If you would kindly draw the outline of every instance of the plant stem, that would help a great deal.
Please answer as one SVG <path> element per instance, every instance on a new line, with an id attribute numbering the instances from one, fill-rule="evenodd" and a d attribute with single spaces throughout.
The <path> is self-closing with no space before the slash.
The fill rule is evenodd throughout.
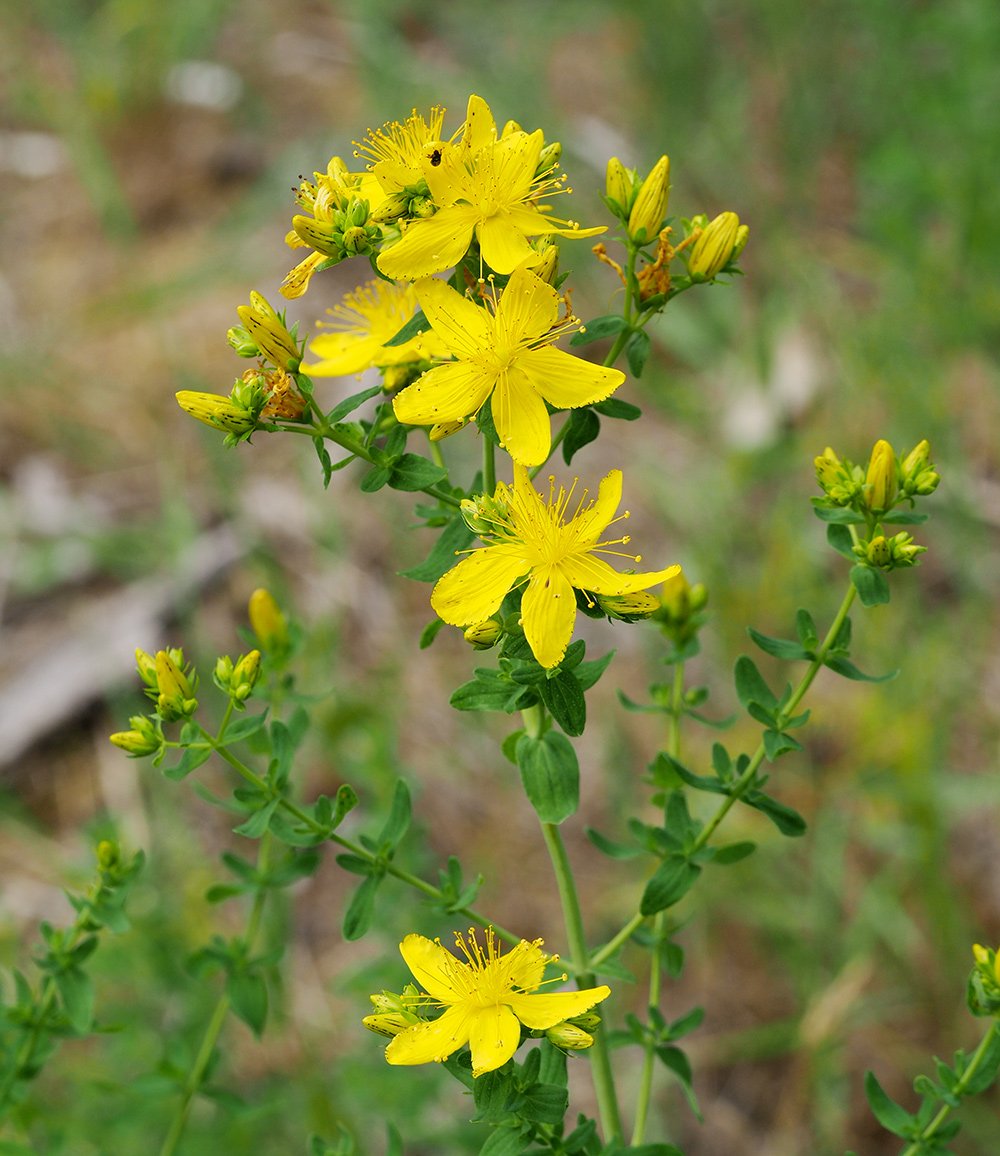
<path id="1" fill-rule="evenodd" d="M 994 1020 L 970 1059 L 967 1067 L 962 1076 L 951 1091 L 957 1100 L 961 1098 L 1000 1031 L 1000 1021 Z M 943 1103 L 938 1112 L 900 1156 L 917 1156 L 924 1151 L 925 1142 L 931 1139 L 955 1109 L 953 1105 Z"/>
<path id="2" fill-rule="evenodd" d="M 492 496 L 496 489 L 495 447 L 491 439 L 483 435 L 483 490 L 485 494 Z"/>
<path id="3" fill-rule="evenodd" d="M 199 1049 L 184 1084 L 181 1101 L 176 1110 L 168 1133 L 160 1150 L 160 1156 L 172 1156 L 183 1135 L 194 1100 L 202 1086 L 220 1034 L 230 1007 L 230 998 L 225 989 L 219 997 L 203 1035 Z M 252 944 L 258 933 L 266 899 L 266 889 L 260 886 L 255 893 L 243 940 L 245 951 L 249 955 Z M 260 876 L 266 873 L 270 856 L 272 838 L 269 832 L 265 832 L 259 844 L 257 862 L 257 872 Z"/>
<path id="4" fill-rule="evenodd" d="M 573 963 L 574 976 L 580 988 L 596 986 L 597 978 L 590 969 L 590 963 L 585 940 L 581 911 L 573 874 L 558 827 L 554 824 L 541 823 L 542 834 L 552 862 L 561 901 L 568 943 Z M 592 1075 L 605 1142 L 621 1141 L 623 1134 L 605 1030 L 602 1025 L 594 1032 L 594 1044 L 590 1050 Z"/>

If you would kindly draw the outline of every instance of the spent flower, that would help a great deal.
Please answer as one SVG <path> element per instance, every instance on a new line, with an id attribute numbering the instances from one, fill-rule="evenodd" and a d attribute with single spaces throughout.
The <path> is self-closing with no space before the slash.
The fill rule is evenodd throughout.
<path id="1" fill-rule="evenodd" d="M 386 1060 L 394 1065 L 412 1065 L 442 1061 L 466 1045 L 471 1047 L 473 1077 L 498 1069 L 512 1057 L 521 1040 L 521 1025 L 530 1030 L 546 1031 L 603 1001 L 611 992 L 607 986 L 567 992 L 539 993 L 546 965 L 558 959 L 540 950 L 543 940 L 522 941 L 503 955 L 493 929 L 487 928 L 482 944 L 473 929 L 466 936 L 456 932 L 454 941 L 465 961 L 445 949 L 440 942 L 417 934 L 407 935 L 399 946 L 401 954 L 426 996 L 424 1004 L 445 1009 L 438 1018 L 413 1024 L 396 1033 L 386 1048 Z"/>
<path id="2" fill-rule="evenodd" d="M 613 470 L 601 481 L 597 499 L 588 503 L 585 489 L 570 514 L 577 484 L 557 490 L 551 477 L 548 502 L 534 489 L 527 469 L 515 463 L 513 486 L 500 482 L 494 496 L 479 507 L 471 527 L 487 545 L 473 551 L 437 582 L 431 597 L 432 606 L 443 622 L 465 628 L 493 617 L 512 588 L 523 588 L 521 623 L 534 657 L 544 667 L 553 668 L 562 660 L 572 635 L 577 612 L 576 589 L 586 594 L 619 597 L 641 591 L 680 572 L 677 566 L 646 573 L 620 573 L 599 555 L 612 555 L 639 562 L 642 558 L 615 548 L 630 542 L 629 536 L 600 540 L 607 528 L 629 515 L 616 516 L 622 493 L 622 471 Z"/>

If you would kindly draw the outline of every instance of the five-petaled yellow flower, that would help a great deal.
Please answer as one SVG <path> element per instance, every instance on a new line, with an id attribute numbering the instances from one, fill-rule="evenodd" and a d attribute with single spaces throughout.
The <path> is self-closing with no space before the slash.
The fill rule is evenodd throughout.
<path id="1" fill-rule="evenodd" d="M 379 279 L 366 283 L 344 297 L 341 303 L 326 311 L 333 320 L 318 324 L 331 331 L 313 338 L 308 351 L 321 360 L 304 368 L 305 372 L 315 376 L 354 375 L 370 367 L 385 367 L 449 356 L 447 348 L 436 332 L 427 331 L 397 346 L 386 345 L 416 313 L 417 303 L 414 286 L 410 284 L 399 285 Z"/>
<path id="2" fill-rule="evenodd" d="M 471 930 L 467 939 L 456 932 L 456 944 L 465 957 L 465 963 L 440 944 L 416 933 L 406 936 L 399 947 L 403 958 L 430 1000 L 446 1009 L 439 1018 L 408 1027 L 396 1034 L 385 1050 L 389 1064 L 412 1065 L 443 1060 L 465 1045 L 470 1044 L 474 1077 L 499 1068 L 513 1055 L 521 1039 L 521 1026 L 542 1031 L 586 1011 L 611 994 L 607 986 L 569 992 L 537 994 L 546 964 L 556 958 L 540 950 L 542 940 L 522 941 L 505 955 L 501 955 L 493 929 L 487 929 L 483 946 Z"/>
<path id="3" fill-rule="evenodd" d="M 548 171 L 536 176 L 545 139 L 541 129 L 530 134 L 510 126 L 500 137 L 487 102 L 472 94 L 460 142 L 428 142 L 420 167 L 438 211 L 427 219 L 411 221 L 398 242 L 382 251 L 377 260 L 379 270 L 391 278 L 413 280 L 439 273 L 457 265 L 467 253 L 474 236 L 478 239 L 482 259 L 495 273 L 508 274 L 525 261 L 536 263 L 542 258 L 530 245 L 528 237 L 555 234 L 583 238 L 603 232 L 605 227 L 581 229 L 575 223 L 553 217 L 539 200 L 562 190 L 562 178 Z"/>
<path id="4" fill-rule="evenodd" d="M 430 324 L 457 360 L 434 367 L 396 397 L 393 408 L 399 421 L 415 426 L 462 421 L 476 414 L 491 396 L 492 417 L 501 444 L 515 461 L 531 467 L 545 461 L 551 446 L 550 418 L 545 402 L 557 409 L 580 407 L 607 398 L 625 379 L 620 370 L 595 365 L 551 346 L 561 330 L 577 326 L 575 321 L 558 328 L 559 296 L 556 290 L 523 266 L 514 271 L 492 311 L 474 304 L 443 281 L 427 278 L 416 285 L 416 297 Z"/>
<path id="5" fill-rule="evenodd" d="M 621 573 L 595 554 L 616 554 L 637 562 L 642 559 L 612 548 L 630 542 L 628 536 L 601 542 L 601 534 L 615 521 L 622 490 L 622 471 L 612 470 L 601 482 L 597 499 L 586 506 L 586 490 L 568 522 L 565 518 L 576 487 L 556 489 L 552 478 L 548 503 L 535 489 L 525 468 L 515 464 L 513 487 L 499 482 L 494 497 L 463 503 L 463 513 L 487 546 L 472 552 L 437 582 L 430 601 L 437 615 L 450 625 L 465 627 L 490 619 L 513 587 L 525 585 L 520 611 L 523 629 L 534 656 L 543 667 L 552 668 L 562 660 L 572 635 L 577 611 L 574 589 L 595 594 L 619 596 L 642 590 L 673 577 L 681 569 L 675 565 L 656 572 Z"/>

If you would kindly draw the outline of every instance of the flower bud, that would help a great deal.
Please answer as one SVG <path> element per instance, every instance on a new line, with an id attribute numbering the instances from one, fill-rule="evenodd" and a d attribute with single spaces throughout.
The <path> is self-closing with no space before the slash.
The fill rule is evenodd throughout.
<path id="1" fill-rule="evenodd" d="M 146 687 L 155 690 L 157 686 L 155 657 L 137 647 L 135 653 L 137 670 Z"/>
<path id="2" fill-rule="evenodd" d="M 875 445 L 872 451 L 865 482 L 867 494 L 867 505 L 872 512 L 884 512 L 890 509 L 897 492 L 896 459 L 892 446 L 885 439 L 880 439 Z"/>
<path id="3" fill-rule="evenodd" d="M 463 518 L 470 529 L 481 538 L 489 537 L 496 532 L 497 524 L 506 522 L 508 518 L 506 503 L 492 496 L 483 494 L 471 499 L 463 499 L 460 504 L 460 510 Z"/>
<path id="4" fill-rule="evenodd" d="M 606 175 L 606 197 L 610 207 L 621 220 L 626 221 L 632 206 L 633 184 L 633 176 L 617 157 L 612 157 L 608 160 Z"/>
<path id="5" fill-rule="evenodd" d="M 873 566 L 880 568 L 885 568 L 889 566 L 892 560 L 892 553 L 890 544 L 882 534 L 871 539 L 866 548 L 865 555 L 868 562 Z"/>
<path id="6" fill-rule="evenodd" d="M 234 667 L 231 683 L 231 693 L 237 702 L 244 702 L 250 695 L 260 675 L 261 652 L 255 649 L 240 658 Z"/>
<path id="7" fill-rule="evenodd" d="M 251 627 L 263 650 L 270 653 L 281 653 L 288 647 L 289 639 L 287 620 L 270 592 L 263 588 L 257 588 L 249 598 L 248 614 Z"/>
<path id="8" fill-rule="evenodd" d="M 442 440 L 456 433 L 466 425 L 468 419 L 438 423 L 431 427 L 428 436 L 430 441 L 435 442 Z"/>
<path id="9" fill-rule="evenodd" d="M 252 292 L 250 296 L 251 305 L 237 307 L 237 312 L 251 340 L 255 342 L 264 357 L 276 367 L 293 372 L 297 371 L 301 361 L 301 354 L 296 341 L 286 327 L 282 319 L 260 293 Z"/>
<path id="10" fill-rule="evenodd" d="M 648 592 L 640 591 L 622 595 L 595 595 L 601 610 L 611 618 L 631 622 L 648 617 L 660 609 L 660 603 L 656 596 Z"/>
<path id="11" fill-rule="evenodd" d="M 930 458 L 930 446 L 926 439 L 920 442 L 903 460 L 900 467 L 902 492 L 908 496 L 917 495 L 926 496 L 936 489 L 940 479 Z"/>
<path id="12" fill-rule="evenodd" d="M 693 280 L 699 282 L 712 280 L 727 264 L 733 258 L 740 221 L 736 212 L 727 211 L 720 214 L 705 226 L 695 243 L 688 261 L 688 270 Z"/>
<path id="13" fill-rule="evenodd" d="M 691 588 L 682 569 L 664 581 L 661 590 L 660 600 L 663 608 L 671 619 L 682 621 L 690 615 L 690 598 Z"/>
<path id="14" fill-rule="evenodd" d="M 545 1035 L 551 1043 L 560 1048 L 567 1050 L 583 1050 L 592 1046 L 594 1042 L 593 1036 L 570 1022 L 564 1021 L 546 1030 Z"/>
<path id="15" fill-rule="evenodd" d="M 732 254 L 729 260 L 736 260 L 745 248 L 749 238 L 749 226 L 741 223 L 737 230 Z"/>
<path id="16" fill-rule="evenodd" d="M 558 271 L 558 264 L 559 252 L 558 247 L 552 244 L 547 244 L 542 251 L 542 256 L 538 264 L 531 266 L 531 271 L 542 280 L 551 285 L 554 284 Z"/>
<path id="17" fill-rule="evenodd" d="M 463 636 L 468 643 L 476 650 L 487 650 L 494 646 L 504 633 L 502 624 L 496 619 L 490 619 L 471 626 L 466 629 Z"/>
<path id="18" fill-rule="evenodd" d="M 555 141 L 545 145 L 541 150 L 534 175 L 535 179 L 543 177 L 557 167 L 561 159 L 562 147 L 561 142 Z"/>
<path id="19" fill-rule="evenodd" d="M 111 743 L 124 751 L 131 757 L 138 758 L 154 754 L 162 747 L 163 737 L 153 721 L 144 716 L 132 716 L 130 720 L 131 730 L 115 733 L 108 737 Z"/>
<path id="20" fill-rule="evenodd" d="M 432 217 L 436 211 L 436 207 L 432 199 L 428 196 L 416 196 L 410 199 L 409 208 L 411 216 L 417 219 L 424 219 Z"/>
<path id="21" fill-rule="evenodd" d="M 164 721 L 172 721 L 184 717 L 189 717 L 197 708 L 198 704 L 194 696 L 194 679 L 184 672 L 178 662 L 167 651 L 159 650 L 155 657 L 157 683 L 159 691 L 157 699 L 157 709 L 160 716 Z"/>
<path id="22" fill-rule="evenodd" d="M 257 417 L 245 408 L 233 402 L 230 398 L 208 393 L 184 390 L 175 394 L 178 405 L 191 416 L 212 427 L 223 431 L 237 438 L 243 438 L 253 432 L 257 424 Z"/>
<path id="23" fill-rule="evenodd" d="M 229 344 L 238 355 L 245 358 L 253 358 L 259 356 L 260 350 L 247 331 L 243 326 L 233 326 L 227 332 L 227 340 Z"/>
<path id="24" fill-rule="evenodd" d="M 919 554 L 926 552 L 926 547 L 916 544 L 913 540 L 912 535 L 905 531 L 897 533 L 889 542 L 892 564 L 896 567 L 906 567 L 914 565 Z"/>
<path id="25" fill-rule="evenodd" d="M 669 195 L 669 156 L 663 155 L 658 161 L 641 185 L 628 219 L 628 235 L 635 241 L 642 243 L 650 241 L 657 236 L 666 214 Z"/>
<path id="26" fill-rule="evenodd" d="M 393 1037 L 420 1021 L 416 1017 L 410 1018 L 405 1013 L 397 1012 L 386 1012 L 373 1014 L 363 1017 L 362 1024 L 366 1029 L 381 1035 Z"/>
<path id="27" fill-rule="evenodd" d="M 101 840 L 96 847 L 95 852 L 99 867 L 105 871 L 110 870 L 118 866 L 121 860 L 120 848 L 117 843 L 109 840 Z"/>

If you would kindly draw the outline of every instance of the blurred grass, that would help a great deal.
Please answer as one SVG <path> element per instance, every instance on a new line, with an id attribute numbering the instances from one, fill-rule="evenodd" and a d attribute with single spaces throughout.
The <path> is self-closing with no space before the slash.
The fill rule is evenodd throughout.
<path id="1" fill-rule="evenodd" d="M 283 245 L 296 174 L 318 168 L 371 125 L 441 101 L 455 124 L 470 90 L 484 94 L 497 112 L 563 141 L 582 221 L 601 220 L 597 192 L 609 152 L 640 168 L 670 152 L 675 212 L 736 208 L 752 229 L 745 280 L 680 301 L 657 329 L 654 364 L 628 392 L 648 413 L 577 462 L 598 472 L 629 456 L 626 497 L 642 524 L 645 554 L 677 558 L 712 591 L 713 629 L 693 674 L 713 687 L 715 714 L 733 709 L 728 672 L 750 625 L 787 634 L 797 606 L 832 615 L 844 575 L 808 509 L 813 457 L 827 444 L 857 460 L 880 435 L 903 447 L 929 436 L 945 481 L 919 539 L 932 547 L 919 571 L 897 576 L 891 607 L 854 615 L 859 666 L 876 672 L 901 667 L 900 679 L 871 689 L 820 677 L 805 753 L 777 767 L 775 791 L 807 813 L 811 832 L 791 849 L 750 816 L 733 816 L 728 834 L 762 840 L 755 858 L 707 879 L 682 936 L 690 966 L 669 999 L 671 1015 L 701 1001 L 710 1013 L 692 1046 L 706 1126 L 693 1125 L 674 1092 L 659 1097 L 665 1135 L 698 1153 L 894 1152 L 870 1121 L 859 1092 L 865 1067 L 903 1098 L 914 1074 L 976 1037 L 962 1004 L 971 941 L 1000 942 L 996 681 L 998 344 L 1000 9 L 990 0 L 713 3 L 544 5 L 512 0 L 495 9 L 396 1 L 299 4 L 51 0 L 28 7 L 5 2 L 0 50 L 0 131 L 53 133 L 66 164 L 42 178 L 0 164 L 0 337 L 6 369 L 0 402 L 0 507 L 11 530 L 5 614 L 9 622 L 74 582 L 113 583 L 168 567 L 204 525 L 232 519 L 250 547 L 246 562 L 199 605 L 181 608 L 170 635 L 204 660 L 232 647 L 246 594 L 261 580 L 285 595 L 311 629 L 306 676 L 326 692 L 302 771 L 310 790 L 352 780 L 376 816 L 400 766 L 415 774 L 433 865 L 452 852 L 489 877 L 484 899 L 499 920 L 561 939 L 530 824 L 493 742 L 506 728 L 454 716 L 446 695 L 472 664 L 453 637 L 418 656 L 411 640 L 430 617 L 425 589 L 392 578 L 408 504 L 355 499 L 343 474 L 325 495 L 307 455 L 265 439 L 231 453 L 174 408 L 176 388 L 225 390 L 236 371 L 222 335 L 250 287 L 271 295 L 293 258 Z M 281 1027 L 260 1046 L 234 1026 L 217 1084 L 240 1090 L 249 1112 L 207 1104 L 194 1117 L 186 1151 L 302 1151 L 304 1132 L 348 1121 L 376 1152 L 367 1122 L 385 1112 L 411 1126 L 415 1152 L 443 1150 L 456 1090 L 433 1072 L 393 1072 L 356 1026 L 368 992 L 400 982 L 393 938 L 411 927 L 401 904 L 383 912 L 385 943 L 342 944 L 338 929 L 347 884 L 333 868 L 294 900 L 295 937 Z M 33 1133 L 49 1152 L 137 1152 L 164 1129 L 168 1104 L 141 1101 L 120 1083 L 155 1067 L 168 1032 L 193 1045 L 214 994 L 180 971 L 173 952 L 201 943 L 218 917 L 201 903 L 222 828 L 191 796 L 144 773 L 129 821 L 150 831 L 150 867 L 131 934 L 102 952 L 102 1016 L 139 1028 L 63 1050 L 33 1094 Z M 29 898 L 8 912 L 3 959 L 24 958 L 16 934 L 31 938 L 34 875 L 50 893 L 83 844 L 68 817 L 98 813 L 109 803 L 100 775 L 133 775 L 135 765 L 94 750 L 137 704 L 117 702 L 17 770 L 6 824 L 8 892 Z M 612 832 L 621 808 L 621 767 L 648 762 L 658 737 L 645 721 L 612 715 L 583 751 L 587 821 Z M 193 59 L 224 65 L 243 85 L 229 107 L 183 105 L 165 95 L 172 69 Z M 639 698 L 655 655 L 651 638 L 615 629 L 594 641 L 623 648 L 606 681 Z M 70 524 L 38 518 L 25 478 L 40 458 L 81 501 Z M 583 868 L 601 932 L 613 930 L 633 896 L 609 865 Z M 580 312 L 603 313 L 614 291 L 580 245 L 565 247 Z M 962 1156 L 995 1156 L 996 1100 L 963 1113 Z M 355 271 L 333 273 L 290 312 L 311 320 Z M 59 848 L 54 872 L 36 866 L 44 847 Z M 475 1151 L 472 1131 L 448 1151 Z"/>

